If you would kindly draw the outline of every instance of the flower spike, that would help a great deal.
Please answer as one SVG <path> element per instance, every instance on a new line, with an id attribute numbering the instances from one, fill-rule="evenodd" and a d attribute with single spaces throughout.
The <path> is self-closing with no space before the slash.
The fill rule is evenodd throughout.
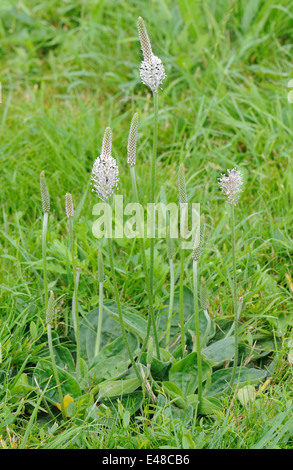
<path id="1" fill-rule="evenodd" d="M 106 202 L 113 193 L 114 193 L 118 186 L 119 178 L 119 172 L 117 164 L 115 159 L 111 155 L 111 129 L 107 127 L 104 135 L 101 155 L 96 159 L 93 165 L 92 174 L 91 178 L 93 187 L 92 189 L 98 196 L 102 201 Z"/>
<path id="2" fill-rule="evenodd" d="M 138 27 L 139 36 L 144 59 L 141 64 L 140 69 L 140 75 L 142 82 L 152 90 L 152 92 L 157 92 L 166 76 L 164 68 L 162 61 L 158 57 L 153 54 L 150 42 L 143 19 L 140 16 L 137 23 Z"/>
<path id="3" fill-rule="evenodd" d="M 128 157 L 127 162 L 129 166 L 135 166 L 136 162 L 136 147 L 137 141 L 138 121 L 138 113 L 136 112 L 133 117 L 131 123 L 128 140 L 127 151 Z"/>
<path id="4" fill-rule="evenodd" d="M 243 183 L 242 179 L 242 175 L 240 171 L 235 168 L 231 170 L 228 169 L 228 176 L 222 174 L 218 180 L 222 191 L 226 196 L 226 201 L 235 207 L 239 199 L 239 195 L 242 191 L 241 187 Z"/>

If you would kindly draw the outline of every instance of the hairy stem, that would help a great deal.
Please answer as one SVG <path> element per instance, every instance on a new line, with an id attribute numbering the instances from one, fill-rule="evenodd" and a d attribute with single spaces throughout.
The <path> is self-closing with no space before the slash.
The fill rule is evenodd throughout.
<path id="1" fill-rule="evenodd" d="M 102 324 L 103 308 L 103 282 L 99 282 L 99 314 L 98 325 L 96 341 L 95 348 L 95 356 L 98 355 L 100 347 L 101 337 Z"/>
<path id="2" fill-rule="evenodd" d="M 46 252 L 46 242 L 47 236 L 48 216 L 48 212 L 43 213 L 43 218 L 42 239 L 42 248 L 43 268 L 43 277 L 44 285 L 45 303 L 45 307 L 47 310 L 48 304 L 48 288 L 47 273 Z"/>
<path id="3" fill-rule="evenodd" d="M 181 328 L 181 339 L 182 353 L 182 357 L 184 357 L 185 349 L 185 342 L 184 321 L 183 300 L 183 290 L 184 270 L 184 250 L 182 247 L 180 250 L 180 271 L 179 302 L 180 326 Z"/>
<path id="4" fill-rule="evenodd" d="M 149 281 L 150 290 L 152 301 L 150 304 L 150 313 L 148 323 L 147 334 L 145 339 L 144 344 L 147 344 L 148 339 L 150 331 L 150 321 L 152 322 L 153 332 L 155 341 L 157 357 L 160 359 L 160 352 L 155 319 L 154 310 L 154 290 L 153 286 L 154 268 L 154 244 L 155 240 L 153 235 L 150 239 L 150 258 Z M 157 152 L 158 130 L 158 93 L 153 91 L 154 115 L 154 124 L 153 145 L 153 149 L 151 167 L 151 179 L 150 198 L 150 202 L 155 203 L 155 189 L 156 167 Z"/>
<path id="5" fill-rule="evenodd" d="M 76 272 L 75 253 L 74 240 L 73 221 L 73 217 L 69 217 L 69 232 L 71 249 L 72 259 L 72 266 L 74 286 L 73 302 L 74 312 L 75 327 L 76 345 L 77 345 L 76 368 L 77 377 L 79 377 L 80 369 L 80 350 L 79 327 L 78 303 L 78 294 L 77 296 L 78 288 L 78 282 Z"/>
<path id="6" fill-rule="evenodd" d="M 198 371 L 198 399 L 200 404 L 202 397 L 202 372 L 201 351 L 200 330 L 199 326 L 199 322 L 198 299 L 198 290 L 197 267 L 197 261 L 193 260 L 193 283 L 194 305 L 195 322 L 196 344 L 197 359 Z"/>
<path id="7" fill-rule="evenodd" d="M 167 326 L 166 337 L 166 344 L 165 342 L 166 349 L 169 349 L 170 334 L 172 317 L 174 300 L 174 289 L 175 285 L 174 278 L 174 267 L 173 260 L 171 259 L 169 260 L 170 272 L 170 296 L 168 314 Z"/>
<path id="8" fill-rule="evenodd" d="M 238 360 L 238 325 L 237 302 L 237 290 L 236 267 L 236 263 L 235 244 L 236 246 L 235 237 L 235 224 L 234 211 L 234 207 L 231 203 L 231 215 L 232 237 L 232 253 L 233 275 L 233 296 L 234 318 L 234 337 L 235 347 L 234 360 L 231 380 L 230 384 L 232 388 L 234 382 Z"/>
<path id="9" fill-rule="evenodd" d="M 55 360 L 53 347 L 51 330 L 51 326 L 48 322 L 47 327 L 47 333 L 49 349 L 54 375 L 57 387 L 62 413 L 64 420 L 66 420 L 66 415 L 63 396 L 60 383 L 58 372 Z"/>

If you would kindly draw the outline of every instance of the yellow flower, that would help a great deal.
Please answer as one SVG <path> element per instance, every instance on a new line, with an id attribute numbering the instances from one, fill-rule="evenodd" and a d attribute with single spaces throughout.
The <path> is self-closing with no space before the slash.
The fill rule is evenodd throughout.
<path id="1" fill-rule="evenodd" d="M 70 403 L 74 401 L 74 400 L 68 393 L 64 398 L 64 405 L 66 416 L 67 417 L 68 417 L 67 410 L 68 407 Z M 62 411 L 61 406 L 61 404 L 60 403 L 56 403 L 57 408 L 61 411 Z"/>

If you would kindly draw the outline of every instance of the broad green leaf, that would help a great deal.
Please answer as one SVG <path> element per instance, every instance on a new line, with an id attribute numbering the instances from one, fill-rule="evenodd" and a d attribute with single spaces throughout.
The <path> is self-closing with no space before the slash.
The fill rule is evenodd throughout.
<path id="1" fill-rule="evenodd" d="M 34 386 L 33 388 L 28 382 L 28 378 L 26 373 L 22 373 L 19 378 L 10 391 L 11 395 L 20 395 L 28 392 L 34 390 Z"/>
<path id="2" fill-rule="evenodd" d="M 51 401 L 55 404 L 59 402 L 59 397 L 54 376 L 51 364 L 48 361 L 42 360 L 37 363 L 34 372 L 34 377 L 42 390 L 46 385 L 49 380 L 49 385 L 45 396 Z M 81 394 L 81 390 L 79 385 L 74 376 L 57 366 L 58 373 L 62 391 L 63 395 L 64 396 L 68 394 L 74 398 L 78 398 Z"/>
<path id="3" fill-rule="evenodd" d="M 184 285 L 183 294 L 183 311 L 185 326 L 186 340 L 188 345 L 192 347 L 192 335 L 195 331 L 194 308 L 194 299 L 192 291 Z M 170 344 L 172 344 L 180 334 L 179 301 L 179 291 L 176 289 L 174 296 L 173 311 L 170 335 Z M 165 303 L 165 307 L 159 312 L 158 316 L 160 336 L 160 341 L 164 342 L 164 337 L 165 337 L 168 314 L 169 299 L 167 299 Z M 202 338 L 206 331 L 208 323 L 203 311 L 199 310 L 199 325 Z M 208 338 L 212 338 L 215 333 L 215 326 L 212 320 Z M 177 358 L 180 353 L 181 346 L 176 346 L 174 354 Z"/>
<path id="4" fill-rule="evenodd" d="M 104 347 L 100 352 L 93 360 L 91 367 L 92 367 L 107 359 L 112 357 L 121 356 L 126 362 L 129 358 L 127 349 L 123 338 L 124 337 L 120 336 L 109 344 Z M 130 333 L 127 336 L 129 345 L 131 350 L 134 354 L 137 349 L 138 351 L 139 343 L 137 337 Z"/>
<path id="5" fill-rule="evenodd" d="M 207 397 L 219 395 L 230 388 L 230 383 L 232 375 L 232 368 L 218 370 L 213 373 L 211 379 L 211 384 L 206 394 Z M 258 369 L 252 368 L 248 368 L 238 367 L 236 370 L 236 374 L 234 384 L 238 383 L 241 385 L 250 384 L 252 385 L 258 383 L 263 380 L 266 376 L 266 371 Z"/>
<path id="6" fill-rule="evenodd" d="M 93 385 L 108 380 L 112 379 L 116 379 L 120 377 L 125 374 L 128 369 L 130 361 L 126 362 L 124 356 L 116 355 L 112 357 L 107 357 L 106 359 L 99 361 L 95 357 L 95 362 L 91 367 L 89 372 Z"/>
<path id="7" fill-rule="evenodd" d="M 119 397 L 131 393 L 137 389 L 140 385 L 139 378 L 129 378 L 131 379 L 112 381 L 113 380 L 102 382 L 99 387 L 98 399 L 109 397 L 107 398 L 115 397 Z"/>
<path id="8" fill-rule="evenodd" d="M 68 348 L 64 346 L 59 344 L 58 346 L 54 348 L 55 360 L 57 365 L 61 368 L 68 371 L 70 373 L 75 373 L 76 367 L 71 353 L 68 349 Z"/>
<path id="9" fill-rule="evenodd" d="M 203 397 L 199 405 L 199 413 L 203 415 L 210 415 L 220 411 L 224 408 L 220 406 L 220 402 L 214 398 L 209 398 Z"/>
<path id="10" fill-rule="evenodd" d="M 246 406 L 252 403 L 256 400 L 257 394 L 257 393 L 254 386 L 252 385 L 248 385 L 243 387 L 237 392 L 237 397 L 243 406 Z"/>
<path id="11" fill-rule="evenodd" d="M 146 334 L 147 328 L 147 320 L 140 314 L 133 309 L 123 306 L 123 319 L 126 330 L 131 332 L 135 334 L 142 340 L 143 340 Z M 115 302 L 111 302 L 111 304 L 105 305 L 104 308 L 105 312 L 109 315 L 119 323 L 119 317 L 117 307 Z"/>
<path id="12" fill-rule="evenodd" d="M 94 360 L 94 353 L 96 340 L 99 312 L 98 307 L 84 316 L 80 323 L 80 338 L 81 354 L 84 359 L 87 359 L 88 365 Z M 101 350 L 116 339 L 121 336 L 121 328 L 118 319 L 118 314 L 115 302 L 104 300 L 104 308 L 101 341 Z M 133 309 L 123 308 L 124 324 L 127 331 L 139 332 L 138 336 L 143 339 L 146 329 L 146 320 Z"/>
<path id="13" fill-rule="evenodd" d="M 80 386 L 82 389 L 86 389 L 90 387 L 92 385 L 92 381 L 89 373 L 88 366 L 86 362 L 83 358 L 80 358 L 80 366 L 79 371 L 80 375 L 79 382 Z"/>
<path id="14" fill-rule="evenodd" d="M 163 388 L 169 399 L 173 401 L 177 406 L 181 408 L 185 408 L 187 404 L 186 400 L 184 399 L 183 394 L 180 388 L 175 384 L 169 381 L 164 381 L 162 384 Z"/>
<path id="15" fill-rule="evenodd" d="M 188 395 L 186 398 L 188 405 L 191 405 L 192 407 L 197 409 L 199 404 L 198 397 L 198 395 L 196 394 L 190 394 L 192 395 Z"/>
<path id="16" fill-rule="evenodd" d="M 120 397 L 119 398 L 120 401 L 124 409 L 127 410 L 132 416 L 139 409 L 143 402 L 143 395 L 142 391 L 138 390 L 135 391 L 127 395 Z M 119 400 L 115 399 L 103 398 L 105 399 L 101 399 L 101 403 L 105 405 L 110 408 L 111 411 L 114 416 L 118 413 L 118 401 Z"/>
<path id="17" fill-rule="evenodd" d="M 215 364 L 219 364 L 225 361 L 230 360 L 234 357 L 235 349 L 234 345 L 235 343 L 234 337 L 229 337 L 212 343 L 208 346 L 202 350 L 202 354 L 209 360 Z"/>
<path id="18" fill-rule="evenodd" d="M 181 360 L 172 365 L 169 372 L 169 380 L 177 385 L 181 389 L 184 396 L 186 396 L 194 393 L 197 388 L 198 384 L 198 376 L 197 353 L 193 352 Z M 211 374 L 211 367 L 208 361 L 202 358 L 202 378 L 204 381 L 209 371 Z"/>
<path id="19" fill-rule="evenodd" d="M 207 399 L 206 397 L 202 397 L 200 404 L 198 400 L 198 395 L 194 394 L 188 396 L 186 400 L 187 400 L 188 404 L 197 409 L 199 413 L 199 414 L 206 415 L 213 414 L 217 411 L 223 410 L 222 409 L 222 408 L 219 401 L 215 398 L 211 398 Z"/>
<path id="20" fill-rule="evenodd" d="M 164 378 L 166 378 L 168 371 L 170 368 L 172 364 L 170 361 L 166 362 L 159 360 L 155 357 L 153 357 L 151 365 L 151 373 L 154 380 L 164 380 Z M 146 365 L 147 359 L 147 355 L 148 354 L 144 353 L 141 356 L 141 362 L 145 365 Z"/>

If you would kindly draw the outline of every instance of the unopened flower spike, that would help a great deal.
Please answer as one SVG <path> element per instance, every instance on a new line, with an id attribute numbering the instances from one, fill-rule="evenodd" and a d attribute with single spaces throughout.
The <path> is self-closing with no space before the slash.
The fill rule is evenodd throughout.
<path id="1" fill-rule="evenodd" d="M 105 158 L 110 157 L 111 157 L 112 141 L 112 132 L 110 127 L 107 127 L 105 131 L 103 139 L 101 157 Z"/>
<path id="2" fill-rule="evenodd" d="M 192 259 L 195 261 L 199 261 L 201 254 L 202 246 L 204 237 L 205 225 L 205 221 L 204 214 L 202 214 L 200 220 L 199 232 L 196 234 L 195 239 L 195 243 L 192 254 Z"/>
<path id="3" fill-rule="evenodd" d="M 131 123 L 128 140 L 127 151 L 128 159 L 127 157 L 127 162 L 129 166 L 135 166 L 136 162 L 136 149 L 137 141 L 138 121 L 138 113 L 136 112 L 133 117 Z"/>
<path id="4" fill-rule="evenodd" d="M 235 207 L 239 199 L 239 195 L 242 191 L 241 187 L 243 183 L 242 179 L 242 175 L 240 171 L 235 168 L 231 170 L 227 169 L 228 176 L 222 174 L 218 180 L 222 191 L 226 197 L 226 201 Z"/>
<path id="5" fill-rule="evenodd" d="M 187 195 L 185 177 L 185 173 L 184 175 L 185 168 L 183 163 L 181 163 L 179 167 L 178 178 L 178 185 L 179 199 L 179 203 L 181 204 L 185 204 L 188 202 Z"/>
<path id="6" fill-rule="evenodd" d="M 65 198 L 65 204 L 66 214 L 68 218 L 73 217 L 74 215 L 74 209 L 73 205 L 72 196 L 70 193 L 66 193 Z"/>
<path id="7" fill-rule="evenodd" d="M 150 42 L 143 19 L 140 16 L 137 23 L 140 41 L 144 59 L 141 64 L 140 69 L 140 76 L 143 83 L 150 88 L 153 92 L 157 92 L 166 76 L 165 72 L 164 67 L 161 60 L 153 54 Z"/>
<path id="8" fill-rule="evenodd" d="M 48 213 L 50 210 L 50 198 L 47 185 L 46 182 L 45 176 L 45 172 L 43 170 L 40 175 L 40 187 L 42 202 L 42 207 L 43 213 Z"/>
<path id="9" fill-rule="evenodd" d="M 111 129 L 107 127 L 104 135 L 101 155 L 96 159 L 93 165 L 91 180 L 93 188 L 92 189 L 98 196 L 102 201 L 106 202 L 113 193 L 114 193 L 118 186 L 119 178 L 119 172 L 117 164 L 115 159 L 111 155 Z"/>
<path id="10" fill-rule="evenodd" d="M 46 312 L 46 324 L 53 325 L 54 317 L 54 295 L 53 291 L 51 291 L 48 303 L 47 311 Z"/>

